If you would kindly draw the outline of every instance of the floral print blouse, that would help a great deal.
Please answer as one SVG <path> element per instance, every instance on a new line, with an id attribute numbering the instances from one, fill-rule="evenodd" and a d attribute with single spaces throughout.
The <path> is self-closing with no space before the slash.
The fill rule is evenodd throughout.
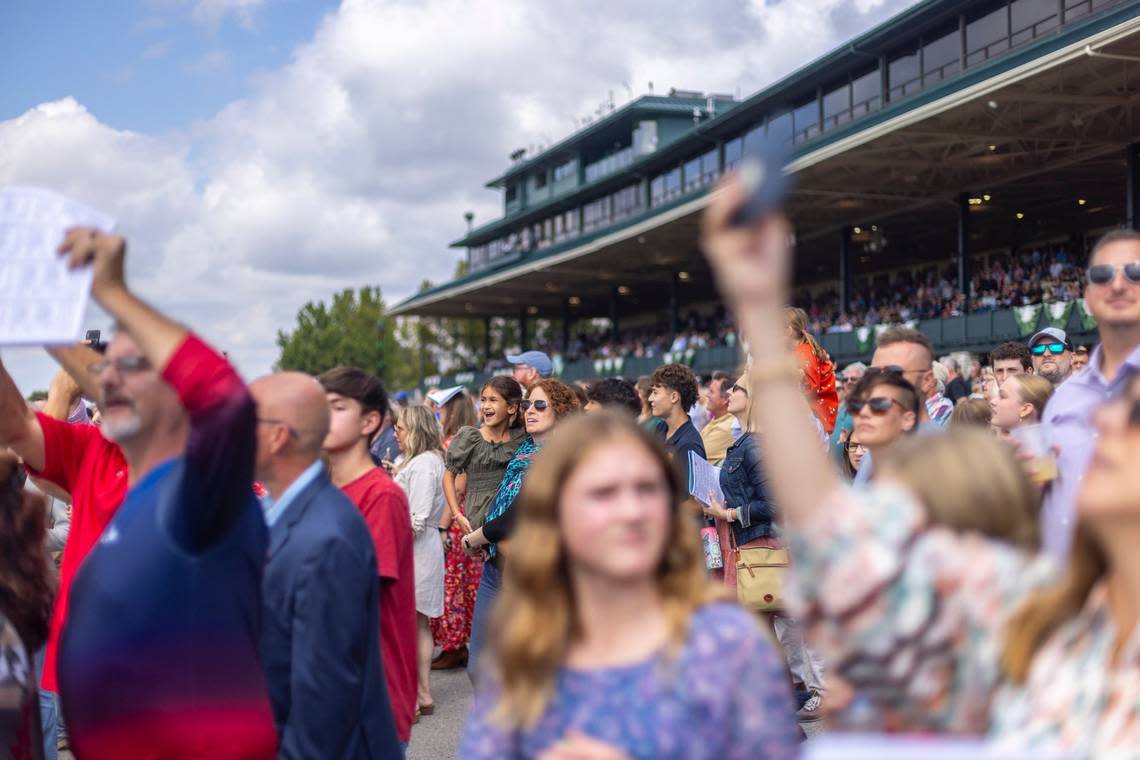
<path id="1" fill-rule="evenodd" d="M 783 661 L 747 612 L 732 603 L 707 604 L 694 615 L 687 640 L 676 658 L 658 655 L 642 663 L 587 671 L 563 668 L 559 671 L 551 700 L 535 727 L 522 731 L 505 730 L 489 719 L 500 694 L 489 678 L 480 683 L 457 756 L 470 760 L 536 757 L 573 729 L 615 747 L 634 760 L 768 760 L 797 757 L 797 732 Z"/>
<path id="2" fill-rule="evenodd" d="M 1005 544 L 926 523 L 924 510 L 907 490 L 885 485 L 858 490 L 840 487 L 812 524 L 799 530 L 785 529 L 794 560 L 789 578 L 792 612 L 808 624 L 814 642 L 847 680 L 873 703 L 881 726 L 888 730 L 987 734 L 1002 750 L 1059 753 L 1069 757 L 1123 758 L 1140 756 L 1140 631 L 1135 631 L 1115 665 L 1109 659 L 1116 633 L 1107 610 L 1103 585 L 1093 590 L 1082 613 L 1066 623 L 1037 651 L 1025 686 L 1003 681 L 999 662 L 1005 624 L 1030 592 L 1058 578 L 1050 559 L 1028 555 Z"/>

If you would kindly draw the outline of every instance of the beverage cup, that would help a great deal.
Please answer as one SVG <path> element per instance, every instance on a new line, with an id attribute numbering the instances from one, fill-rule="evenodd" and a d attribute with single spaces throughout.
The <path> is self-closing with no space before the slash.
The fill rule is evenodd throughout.
<path id="1" fill-rule="evenodd" d="M 1014 428 L 1010 435 L 1019 443 L 1019 450 L 1025 462 L 1025 466 L 1031 480 L 1038 485 L 1049 483 L 1058 477 L 1057 464 L 1053 444 L 1053 438 L 1050 426 L 1038 423 Z"/>

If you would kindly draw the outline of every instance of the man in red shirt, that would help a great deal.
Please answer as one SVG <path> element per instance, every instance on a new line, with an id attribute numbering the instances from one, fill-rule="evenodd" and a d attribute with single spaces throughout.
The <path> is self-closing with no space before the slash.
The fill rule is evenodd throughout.
<path id="1" fill-rule="evenodd" d="M 133 425 L 138 403 L 162 411 L 164 423 L 141 431 L 149 448 L 173 457 L 184 449 L 187 430 L 184 413 L 173 390 L 162 381 L 159 369 L 148 367 L 130 371 L 131 383 L 140 390 L 140 396 L 130 402 L 116 399 L 118 414 L 111 414 L 111 428 L 69 424 L 30 409 L 12 379 L 0 363 L 0 446 L 9 446 L 20 455 L 32 474 L 61 488 L 72 496 L 71 527 L 62 556 L 57 600 L 54 606 L 41 686 L 47 691 L 58 692 L 56 667 L 59 638 L 67 616 L 69 592 L 77 570 L 122 503 L 130 478 L 127 460 L 113 437 L 123 424 Z M 99 355 L 86 347 L 52 352 L 89 395 L 94 382 L 81 365 L 83 359 L 98 360 Z M 139 355 L 138 348 L 127 334 L 116 335 L 116 349 L 132 356 Z"/>
<path id="2" fill-rule="evenodd" d="M 324 442 L 331 479 L 360 510 L 374 542 L 381 581 L 380 602 L 380 633 L 383 664 L 398 735 L 403 743 L 408 743 L 415 716 L 417 688 L 415 594 L 413 543 L 409 505 L 402 489 L 381 469 L 374 465 L 369 452 L 369 441 L 379 429 L 388 405 L 387 395 L 380 379 L 360 369 L 342 367 L 325 372 L 319 379 L 326 393 L 330 409 L 330 431 Z"/>

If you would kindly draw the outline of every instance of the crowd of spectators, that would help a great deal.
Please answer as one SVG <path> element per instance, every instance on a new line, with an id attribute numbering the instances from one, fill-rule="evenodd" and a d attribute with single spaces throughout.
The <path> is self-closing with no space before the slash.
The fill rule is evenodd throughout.
<path id="1" fill-rule="evenodd" d="M 956 267 L 931 265 L 926 268 L 876 276 L 868 287 L 855 292 L 849 312 L 841 309 L 838 291 L 833 288 L 820 291 L 801 287 L 794 304 L 808 313 L 808 331 L 815 334 L 851 332 L 860 327 L 960 316 L 967 312 L 966 299 L 957 286 Z M 989 256 L 973 273 L 970 312 L 983 312 L 1041 303 L 1075 300 L 1082 295 L 1081 263 L 1065 246 Z M 565 364 L 582 359 L 639 358 L 663 358 L 666 354 L 736 345 L 737 331 L 722 306 L 709 316 L 692 312 L 684 318 L 676 334 L 654 324 L 623 330 L 615 341 L 608 326 L 601 324 L 577 332 L 564 352 L 557 338 L 533 341 L 537 347 Z M 501 357 L 483 366 L 484 372 L 506 369 Z"/>
<path id="2" fill-rule="evenodd" d="M 841 309 L 838 291 L 834 289 L 816 292 L 801 290 L 795 302 L 809 314 L 809 326 L 815 334 L 849 332 L 862 326 L 959 316 L 967 311 L 966 299 L 957 286 L 957 274 L 954 266 L 930 266 L 925 269 L 878 276 L 869 287 L 855 293 L 848 311 Z M 1038 248 L 1014 254 L 993 255 L 974 272 L 971 282 L 971 312 L 981 312 L 1034 304 L 1073 300 L 1080 297 L 1082 288 L 1080 263 L 1066 247 L 1043 249 Z"/>

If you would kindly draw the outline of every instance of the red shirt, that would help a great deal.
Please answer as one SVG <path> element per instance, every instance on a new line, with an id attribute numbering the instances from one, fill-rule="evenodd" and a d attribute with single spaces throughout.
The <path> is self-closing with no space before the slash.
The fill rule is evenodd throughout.
<path id="1" fill-rule="evenodd" d="M 128 465 L 118 445 L 104 438 L 99 428 L 91 425 L 73 425 L 36 413 L 44 436 L 45 465 L 43 471 L 31 473 L 65 489 L 72 497 L 70 529 L 62 556 L 57 597 L 53 612 L 43 671 L 42 687 L 53 692 L 57 691 L 57 656 L 59 637 L 66 620 L 70 587 L 78 569 L 124 500 L 128 482 Z"/>
<path id="2" fill-rule="evenodd" d="M 341 489 L 361 512 L 374 542 L 380 579 L 380 633 L 383 664 L 392 709 L 400 741 L 409 741 L 416 706 L 417 693 L 417 646 L 413 538 L 408 501 L 402 489 L 381 468 L 374 468 Z"/>
<path id="3" fill-rule="evenodd" d="M 828 434 L 833 433 L 838 411 L 838 398 L 833 365 L 828 357 L 817 358 L 806 340 L 795 347 L 795 354 L 800 363 L 804 373 L 803 386 L 810 406 Z"/>

